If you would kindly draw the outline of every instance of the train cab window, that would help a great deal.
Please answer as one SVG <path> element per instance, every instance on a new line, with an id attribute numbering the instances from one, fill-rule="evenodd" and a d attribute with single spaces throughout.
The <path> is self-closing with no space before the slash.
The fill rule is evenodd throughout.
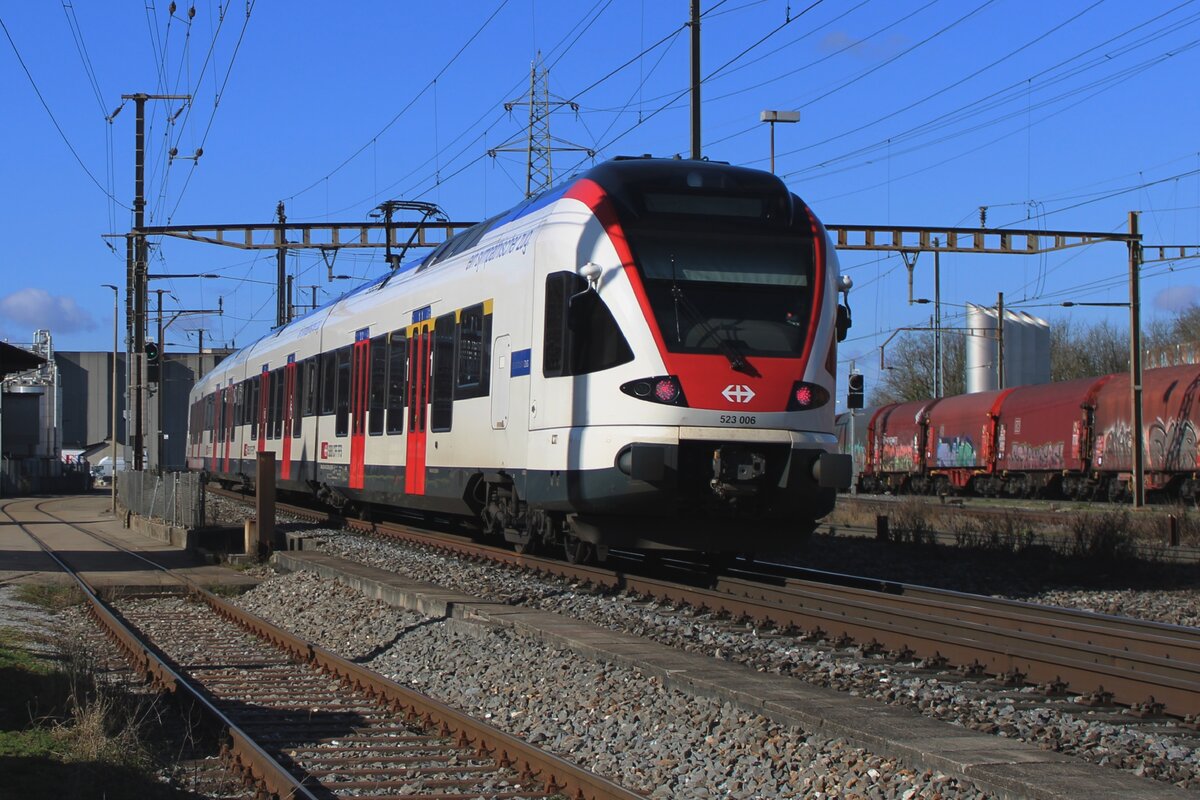
<path id="1" fill-rule="evenodd" d="M 303 407 L 302 412 L 305 417 L 314 415 L 318 413 L 318 396 L 320 388 L 319 373 L 319 356 L 310 356 L 302 361 L 301 368 L 304 372 L 303 383 Z"/>
<path id="2" fill-rule="evenodd" d="M 370 368 L 368 406 L 369 410 L 367 431 L 369 435 L 382 435 L 384 431 L 385 402 L 387 391 L 387 336 L 381 335 L 371 339 L 369 347 Z"/>
<path id="3" fill-rule="evenodd" d="M 432 348 L 432 369 L 430 430 L 434 432 L 445 432 L 451 430 L 453 407 L 455 334 L 456 330 L 455 315 L 451 313 L 437 318 L 434 326 Z"/>
<path id="4" fill-rule="evenodd" d="M 322 385 L 320 411 L 322 415 L 334 413 L 336 408 L 337 364 L 337 357 L 334 350 L 321 354 L 321 379 Z"/>
<path id="5" fill-rule="evenodd" d="M 390 436 L 403 433 L 407 368 L 407 341 L 404 331 L 397 330 L 389 335 L 388 356 L 386 411 L 386 431 Z"/>
<path id="6" fill-rule="evenodd" d="M 305 377 L 302 361 L 292 366 L 291 371 L 293 378 L 293 384 L 291 400 L 292 404 L 292 417 L 291 432 L 292 438 L 299 438 L 301 434 L 302 410 L 302 401 Z"/>
<path id="7" fill-rule="evenodd" d="M 543 376 L 548 377 L 580 375 L 601 371 L 632 361 L 633 353 L 611 312 L 597 292 L 589 289 L 586 279 L 572 272 L 562 271 L 548 275 L 546 281 L 543 358 Z"/>
<path id="8" fill-rule="evenodd" d="M 454 396 L 455 400 L 486 396 L 489 390 L 491 319 L 491 315 L 485 315 L 482 303 L 462 310 L 457 331 L 457 364 Z"/>
<path id="9" fill-rule="evenodd" d="M 351 346 L 346 346 L 336 350 L 336 404 L 335 435 L 342 438 L 347 435 L 349 431 L 351 372 Z"/>

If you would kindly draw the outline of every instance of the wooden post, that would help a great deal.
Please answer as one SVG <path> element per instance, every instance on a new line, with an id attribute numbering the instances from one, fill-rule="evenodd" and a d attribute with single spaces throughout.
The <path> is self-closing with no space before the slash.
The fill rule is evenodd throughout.
<path id="1" fill-rule="evenodd" d="M 257 453 L 256 472 L 256 502 L 257 548 L 259 556 L 264 558 L 270 553 L 275 533 L 275 453 L 268 451 Z"/>

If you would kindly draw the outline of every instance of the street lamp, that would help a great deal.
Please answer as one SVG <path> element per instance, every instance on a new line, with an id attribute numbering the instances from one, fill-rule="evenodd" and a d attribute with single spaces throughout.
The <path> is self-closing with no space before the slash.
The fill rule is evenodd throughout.
<path id="1" fill-rule="evenodd" d="M 111 396 L 111 441 L 110 458 L 111 510 L 115 519 L 116 509 L 116 487 L 117 447 L 117 370 L 118 348 L 118 286 L 104 283 L 103 287 L 112 289 L 114 293 L 112 372 L 111 379 L 112 383 Z"/>
<path id="2" fill-rule="evenodd" d="M 774 175 L 775 169 L 775 133 L 774 129 L 776 123 L 797 123 L 800 119 L 800 111 L 763 110 L 760 114 L 760 121 L 770 123 L 770 170 Z"/>
<path id="3" fill-rule="evenodd" d="M 1138 307 L 1139 295 L 1137 283 L 1136 266 L 1131 266 L 1131 302 L 1083 302 L 1065 301 L 1059 304 L 1063 307 L 1106 307 L 1129 308 L 1131 315 L 1130 344 L 1130 378 L 1132 398 L 1132 444 L 1133 448 L 1132 481 L 1132 500 L 1134 509 L 1141 508 L 1144 504 L 1144 460 L 1141 345 L 1139 311 Z M 1131 258 L 1131 265 L 1135 263 Z"/>

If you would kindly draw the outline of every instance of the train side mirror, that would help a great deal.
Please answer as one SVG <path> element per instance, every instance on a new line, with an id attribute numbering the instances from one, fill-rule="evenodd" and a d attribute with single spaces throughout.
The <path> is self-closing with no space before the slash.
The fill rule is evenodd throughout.
<path id="1" fill-rule="evenodd" d="M 837 310 L 836 324 L 837 342 L 845 341 L 849 330 L 852 326 L 852 315 L 849 302 L 849 293 L 853 285 L 853 281 L 848 275 L 839 275 L 837 290 L 843 297 L 843 304 L 839 304 Z"/>
<path id="2" fill-rule="evenodd" d="M 852 321 L 851 312 L 848 306 L 839 304 L 837 308 L 836 329 L 837 341 L 841 342 L 845 340 L 852 325 Z"/>

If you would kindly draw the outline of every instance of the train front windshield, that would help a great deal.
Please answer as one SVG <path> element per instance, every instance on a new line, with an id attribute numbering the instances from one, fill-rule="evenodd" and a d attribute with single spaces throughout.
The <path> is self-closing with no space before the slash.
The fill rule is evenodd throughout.
<path id="1" fill-rule="evenodd" d="M 686 353 L 736 353 L 743 356 L 799 357 L 807 337 L 814 267 L 813 236 L 808 219 L 794 220 L 779 196 L 739 196 L 647 192 L 642 198 L 641 213 L 625 227 L 627 237 L 668 351 Z"/>

